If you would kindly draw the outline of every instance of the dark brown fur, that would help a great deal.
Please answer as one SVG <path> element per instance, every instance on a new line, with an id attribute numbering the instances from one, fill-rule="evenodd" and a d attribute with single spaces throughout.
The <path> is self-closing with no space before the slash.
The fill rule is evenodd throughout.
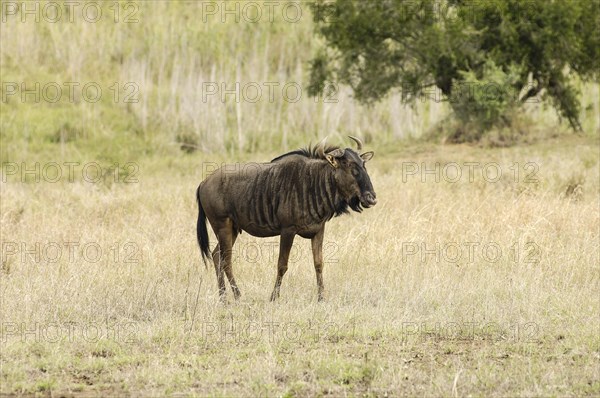
<path id="1" fill-rule="evenodd" d="M 243 231 L 258 237 L 281 236 L 276 282 L 270 300 L 278 298 L 282 278 L 286 271 L 289 255 L 295 235 L 311 240 L 317 280 L 319 301 L 323 299 L 322 262 L 322 249 L 325 223 L 331 218 L 348 212 L 348 207 L 359 212 L 365 207 L 370 207 L 376 203 L 376 196 L 364 165 L 372 156 L 372 151 L 361 155 L 349 148 L 343 150 L 336 147 L 310 147 L 282 155 L 267 163 L 252 163 L 236 167 L 222 167 L 202 182 L 196 192 L 199 209 L 197 230 L 198 240 L 204 261 L 209 255 L 209 244 L 205 220 L 207 217 L 219 242 L 212 253 L 221 300 L 225 298 L 224 273 L 229 280 L 235 299 L 241 296 L 233 275 L 231 261 L 232 247 L 239 233 Z"/>

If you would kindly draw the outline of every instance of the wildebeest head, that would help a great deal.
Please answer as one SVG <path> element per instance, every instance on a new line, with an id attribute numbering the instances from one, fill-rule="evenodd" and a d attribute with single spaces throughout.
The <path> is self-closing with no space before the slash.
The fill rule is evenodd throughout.
<path id="1" fill-rule="evenodd" d="M 361 206 L 367 208 L 374 206 L 377 202 L 376 195 L 365 166 L 367 162 L 373 157 L 374 153 L 371 151 L 360 154 L 349 147 L 345 149 L 339 148 L 326 152 L 324 141 L 319 149 L 322 155 L 330 164 L 335 170 L 335 177 L 338 189 L 348 204 L 354 211 L 361 212 Z M 362 142 L 357 138 L 350 136 L 351 139 L 356 142 L 358 151 L 362 150 Z"/>

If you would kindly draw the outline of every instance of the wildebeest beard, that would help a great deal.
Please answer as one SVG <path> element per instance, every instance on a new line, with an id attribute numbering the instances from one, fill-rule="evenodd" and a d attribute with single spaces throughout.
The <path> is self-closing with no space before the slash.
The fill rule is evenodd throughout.
<path id="1" fill-rule="evenodd" d="M 355 196 L 350 200 L 349 205 L 352 210 L 356 212 L 362 212 L 363 209 L 361 205 L 360 200 L 358 196 Z"/>
<path id="2" fill-rule="evenodd" d="M 350 207 L 353 211 L 361 213 L 363 209 L 361 205 L 360 200 L 358 196 L 354 196 L 349 201 L 343 200 L 339 201 L 336 206 L 334 216 L 336 217 L 345 214 L 349 214 L 348 207 Z"/>

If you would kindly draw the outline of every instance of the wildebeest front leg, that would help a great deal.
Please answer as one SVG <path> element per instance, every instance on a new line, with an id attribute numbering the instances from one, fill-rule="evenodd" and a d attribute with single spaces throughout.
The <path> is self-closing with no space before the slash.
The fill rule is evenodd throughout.
<path id="1" fill-rule="evenodd" d="M 277 269 L 277 276 L 274 289 L 271 296 L 271 301 L 273 301 L 280 296 L 280 288 L 282 281 L 282 279 L 287 270 L 288 266 L 289 255 L 293 244 L 295 233 L 282 233 L 280 240 L 280 248 Z"/>
<path id="2" fill-rule="evenodd" d="M 324 235 L 324 226 L 311 240 L 311 244 L 312 248 L 314 264 L 316 275 L 318 291 L 318 301 L 323 301 L 324 297 L 324 287 L 322 274 L 323 268 L 323 261 L 322 250 Z"/>

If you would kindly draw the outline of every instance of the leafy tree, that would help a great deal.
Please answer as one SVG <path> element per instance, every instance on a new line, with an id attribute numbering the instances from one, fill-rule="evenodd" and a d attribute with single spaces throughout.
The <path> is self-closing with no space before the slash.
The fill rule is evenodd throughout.
<path id="1" fill-rule="evenodd" d="M 579 119 L 580 104 L 573 80 L 577 76 L 584 81 L 598 80 L 598 61 L 600 57 L 599 3 L 595 0 L 482 0 L 476 1 L 454 0 L 372 0 L 366 1 L 344 0 L 319 0 L 312 6 L 317 33 L 324 38 L 325 45 L 311 61 L 310 93 L 316 95 L 326 90 L 330 81 L 348 84 L 359 101 L 369 103 L 379 100 L 391 90 L 400 88 L 404 102 L 412 103 L 419 97 L 433 97 L 432 89 L 442 93 L 442 99 L 449 102 L 457 119 L 466 125 L 472 124 L 484 131 L 496 126 L 509 125 L 514 110 L 533 97 L 548 99 L 562 117 L 567 119 L 573 129 L 581 130 Z"/>

